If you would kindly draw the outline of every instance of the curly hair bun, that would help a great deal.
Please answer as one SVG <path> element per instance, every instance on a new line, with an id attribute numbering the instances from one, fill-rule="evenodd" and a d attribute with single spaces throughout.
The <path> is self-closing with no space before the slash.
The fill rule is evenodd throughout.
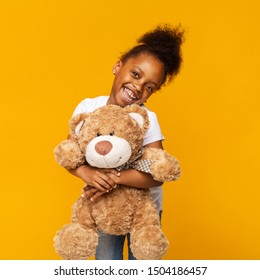
<path id="1" fill-rule="evenodd" d="M 140 44 L 145 44 L 148 48 L 148 50 L 162 61 L 165 66 L 166 73 L 172 78 L 173 75 L 177 75 L 180 69 L 181 63 L 182 63 L 181 46 L 184 40 L 184 30 L 179 26 L 175 27 L 171 27 L 173 26 L 167 24 L 163 25 L 158 25 L 155 29 L 148 32 L 143 35 L 136 41 Z"/>

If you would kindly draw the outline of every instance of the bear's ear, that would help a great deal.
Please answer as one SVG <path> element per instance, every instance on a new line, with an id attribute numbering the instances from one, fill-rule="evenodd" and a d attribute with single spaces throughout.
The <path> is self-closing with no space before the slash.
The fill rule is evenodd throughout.
<path id="1" fill-rule="evenodd" d="M 143 116 L 138 113 L 132 112 L 131 112 L 128 114 L 132 117 L 131 118 L 135 120 L 139 126 L 140 127 L 142 128 L 144 125 L 144 121 Z"/>
<path id="2" fill-rule="evenodd" d="M 125 111 L 136 121 L 140 128 L 141 128 L 145 131 L 148 129 L 149 125 L 149 119 L 148 114 L 145 108 L 136 104 L 132 104 L 122 109 Z"/>
<path id="3" fill-rule="evenodd" d="M 78 137 L 79 135 L 79 133 L 85 121 L 86 120 L 83 120 L 79 122 L 75 129 L 75 133 Z"/>
<path id="4" fill-rule="evenodd" d="M 76 115 L 70 119 L 69 123 L 70 131 L 70 135 L 73 137 L 78 137 L 80 131 L 88 115 L 87 113 L 82 113 L 77 115 Z"/>

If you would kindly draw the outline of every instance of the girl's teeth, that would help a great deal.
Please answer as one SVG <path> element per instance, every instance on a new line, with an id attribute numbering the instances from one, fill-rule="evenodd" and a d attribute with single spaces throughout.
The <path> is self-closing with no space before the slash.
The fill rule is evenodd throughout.
<path id="1" fill-rule="evenodd" d="M 135 96 L 131 90 L 127 88 L 124 88 L 124 96 L 129 102 L 135 99 Z"/>

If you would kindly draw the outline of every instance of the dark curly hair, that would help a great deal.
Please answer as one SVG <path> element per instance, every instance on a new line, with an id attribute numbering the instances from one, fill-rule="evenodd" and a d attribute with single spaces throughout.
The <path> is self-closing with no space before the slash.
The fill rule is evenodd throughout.
<path id="1" fill-rule="evenodd" d="M 145 53 L 155 56 L 157 58 L 163 63 L 165 71 L 165 77 L 162 84 L 163 84 L 167 81 L 169 82 L 179 73 L 182 62 L 181 46 L 184 40 L 184 31 L 180 25 L 174 27 L 168 24 L 163 25 L 159 25 L 154 29 L 142 35 L 137 41 L 138 44 L 126 52 L 127 53 L 122 54 L 120 59 L 124 64 L 129 58 L 137 56 L 140 54 Z"/>

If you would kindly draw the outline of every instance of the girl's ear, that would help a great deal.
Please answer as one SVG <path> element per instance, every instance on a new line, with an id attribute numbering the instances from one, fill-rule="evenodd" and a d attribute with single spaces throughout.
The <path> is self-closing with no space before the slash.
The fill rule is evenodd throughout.
<path id="1" fill-rule="evenodd" d="M 113 65 L 112 72 L 115 76 L 116 75 L 120 69 L 122 65 L 122 61 L 120 60 L 118 60 L 114 66 Z"/>

